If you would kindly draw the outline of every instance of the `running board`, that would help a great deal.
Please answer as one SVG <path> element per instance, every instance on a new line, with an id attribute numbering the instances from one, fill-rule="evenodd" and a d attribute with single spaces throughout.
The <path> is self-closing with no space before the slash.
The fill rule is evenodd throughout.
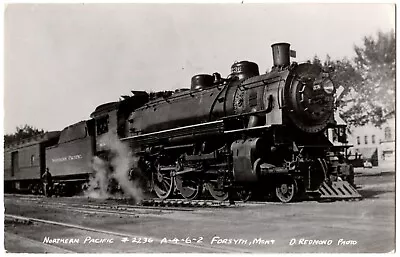
<path id="1" fill-rule="evenodd" d="M 180 127 L 158 131 L 124 138 L 120 140 L 127 142 L 137 145 L 156 144 L 154 143 L 161 144 L 169 143 L 184 139 L 193 140 L 197 137 L 201 137 L 218 136 L 224 133 L 225 129 L 224 121 L 220 120 L 215 121 Z"/>
<path id="2" fill-rule="evenodd" d="M 351 198 L 353 199 L 358 198 L 362 198 L 362 197 L 355 188 L 346 181 L 335 181 L 337 182 L 332 182 L 328 184 L 328 183 L 324 182 L 321 186 L 318 191 L 320 195 L 319 198 L 322 199 L 347 199 Z"/>

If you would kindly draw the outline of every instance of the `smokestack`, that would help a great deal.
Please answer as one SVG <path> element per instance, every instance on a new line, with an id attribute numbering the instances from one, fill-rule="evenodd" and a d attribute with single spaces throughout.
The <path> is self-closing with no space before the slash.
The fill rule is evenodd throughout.
<path id="1" fill-rule="evenodd" d="M 273 65 L 275 66 L 284 67 L 290 65 L 290 44 L 288 43 L 277 43 L 272 45 L 271 44 L 273 55 Z"/>

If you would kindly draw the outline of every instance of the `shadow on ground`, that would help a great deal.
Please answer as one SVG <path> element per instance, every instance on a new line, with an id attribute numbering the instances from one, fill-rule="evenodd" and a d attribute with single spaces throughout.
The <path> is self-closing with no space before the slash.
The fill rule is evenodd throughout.
<path id="1" fill-rule="evenodd" d="M 362 189 L 358 189 L 358 191 L 364 199 L 374 199 L 381 198 L 378 196 L 387 193 L 394 192 L 394 188 L 393 190 L 389 190 L 373 189 L 368 189 L 364 190 Z"/>
<path id="2" fill-rule="evenodd" d="M 395 176 L 395 171 L 380 172 L 372 171 L 369 172 L 367 171 L 363 172 L 355 172 L 355 176 L 358 177 L 369 177 L 373 176 L 380 177 Z"/>

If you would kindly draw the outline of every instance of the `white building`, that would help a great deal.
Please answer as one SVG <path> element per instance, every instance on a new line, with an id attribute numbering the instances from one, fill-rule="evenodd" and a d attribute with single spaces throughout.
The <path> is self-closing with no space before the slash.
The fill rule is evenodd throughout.
<path id="1" fill-rule="evenodd" d="M 384 161 L 395 161 L 395 113 L 394 111 L 387 115 L 387 120 L 381 127 L 383 134 L 382 140 L 380 142 L 380 149 L 381 159 Z"/>
<path id="2" fill-rule="evenodd" d="M 351 154 L 361 155 L 364 160 L 369 159 L 377 159 L 380 165 L 381 164 L 395 161 L 395 115 L 394 111 L 386 116 L 387 121 L 379 127 L 369 124 L 363 126 L 351 127 L 350 129 L 351 133 L 348 137 L 349 144 L 352 144 L 354 147 L 350 148 Z"/>

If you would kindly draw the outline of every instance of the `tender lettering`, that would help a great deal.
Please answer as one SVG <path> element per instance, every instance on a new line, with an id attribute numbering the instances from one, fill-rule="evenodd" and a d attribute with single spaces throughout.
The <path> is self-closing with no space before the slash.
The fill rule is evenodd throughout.
<path id="1" fill-rule="evenodd" d="M 81 154 L 77 154 L 79 155 L 68 156 L 68 160 L 73 160 L 82 159 L 82 155 Z"/>
<path id="2" fill-rule="evenodd" d="M 80 154 L 76 154 L 78 155 L 71 155 L 63 157 L 57 158 L 52 159 L 52 162 L 62 162 L 81 159 L 84 157 Z"/>
<path id="3" fill-rule="evenodd" d="M 58 158 L 52 159 L 52 162 L 62 162 L 67 160 L 67 157 L 62 157 Z"/>

